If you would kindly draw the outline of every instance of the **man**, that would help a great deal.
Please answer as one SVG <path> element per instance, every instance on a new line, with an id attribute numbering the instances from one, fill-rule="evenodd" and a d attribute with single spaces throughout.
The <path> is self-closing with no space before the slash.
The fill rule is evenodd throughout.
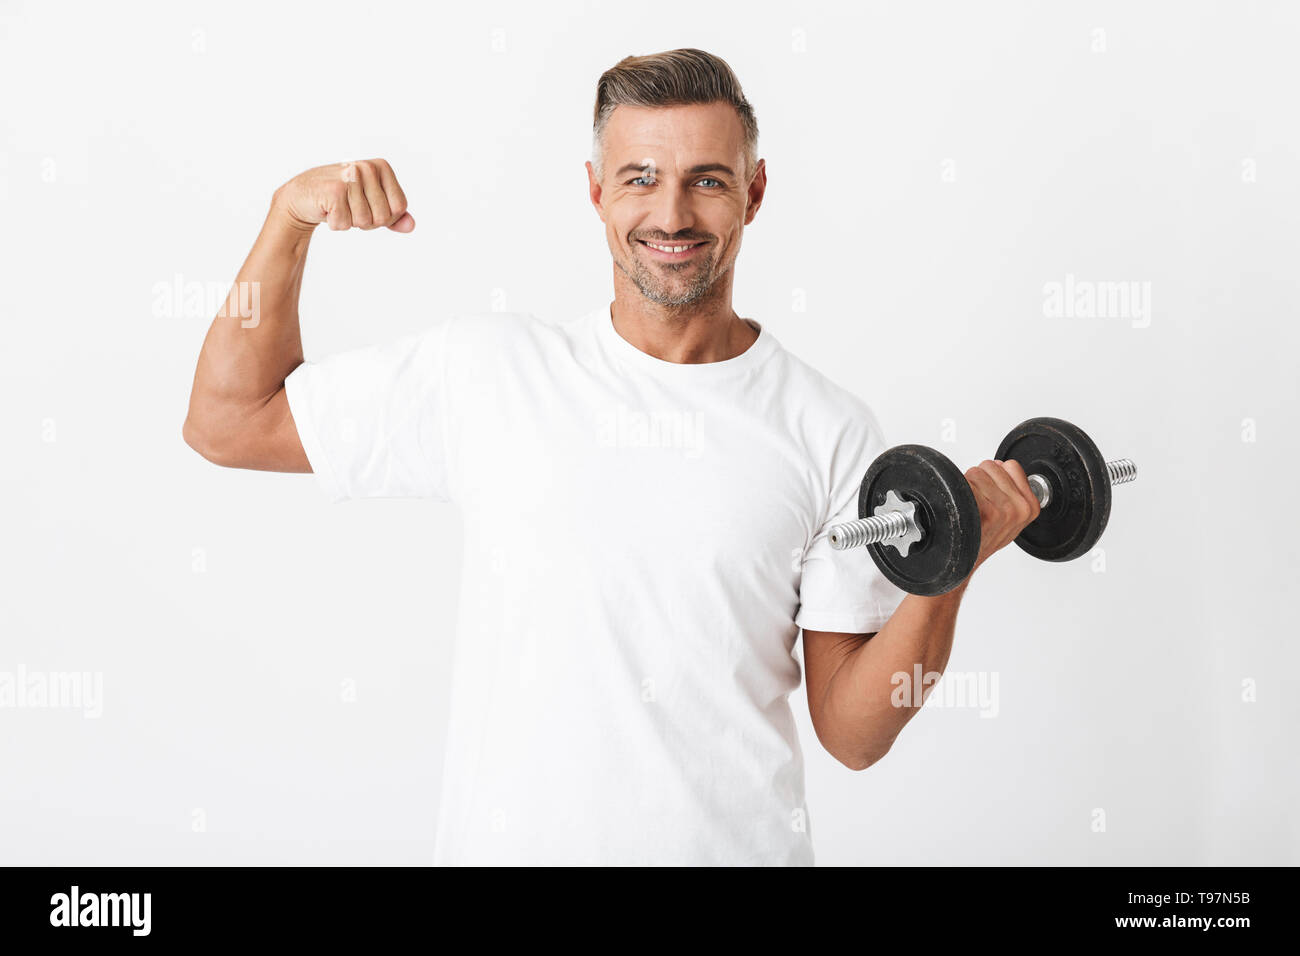
<path id="1" fill-rule="evenodd" d="M 964 585 L 941 597 L 905 596 L 880 575 L 865 550 L 831 551 L 829 527 L 856 516 L 858 481 L 885 441 L 869 407 L 782 348 L 760 321 L 739 318 L 732 306 L 733 277 L 744 228 L 756 218 L 767 184 L 753 112 L 728 64 L 704 51 L 686 49 L 624 60 L 600 77 L 588 190 L 613 254 L 614 300 L 559 324 L 515 314 L 455 315 L 416 335 L 304 364 L 296 306 L 308 244 L 315 227 L 410 230 L 416 226 L 391 166 L 382 159 L 312 168 L 280 187 L 234 289 L 260 283 L 257 321 L 218 315 L 199 358 L 184 437 L 203 456 L 224 466 L 315 473 L 329 498 L 421 496 L 452 502 L 463 511 L 466 549 L 436 863 L 807 864 L 814 860 L 804 804 L 803 763 L 788 697 L 801 678 L 793 644 L 803 628 L 808 701 L 818 740 L 844 765 L 860 771 L 883 757 L 914 710 L 891 706 L 892 674 L 945 668 Z M 1036 517 L 1038 506 L 1018 465 L 988 461 L 966 473 L 981 503 L 983 563 Z"/>

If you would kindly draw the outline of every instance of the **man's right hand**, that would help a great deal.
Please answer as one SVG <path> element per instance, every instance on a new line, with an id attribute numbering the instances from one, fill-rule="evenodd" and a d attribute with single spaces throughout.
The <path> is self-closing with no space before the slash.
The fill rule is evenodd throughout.
<path id="1" fill-rule="evenodd" d="M 276 190 L 273 205 L 288 217 L 291 224 L 310 231 L 323 221 L 333 230 L 356 228 L 367 230 L 383 226 L 397 232 L 408 233 L 414 229 L 415 221 L 407 211 L 407 200 L 388 162 L 382 159 L 330 164 L 308 170 L 295 177 Z"/>

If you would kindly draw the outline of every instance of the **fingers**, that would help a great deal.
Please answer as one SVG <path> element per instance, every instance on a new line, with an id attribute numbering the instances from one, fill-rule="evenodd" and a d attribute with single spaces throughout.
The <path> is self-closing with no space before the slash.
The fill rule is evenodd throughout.
<path id="1" fill-rule="evenodd" d="M 315 221 L 325 221 L 331 230 L 346 230 L 353 227 L 368 230 L 383 226 L 397 232 L 408 233 L 415 228 L 415 220 L 407 210 L 407 200 L 389 164 L 381 159 L 341 163 L 311 171 L 303 176 L 315 175 L 315 184 L 307 195 L 314 197 L 304 205 L 321 210 Z"/>
<path id="2" fill-rule="evenodd" d="M 415 228 L 415 220 L 407 210 L 407 199 L 389 164 L 383 158 L 330 164 L 305 171 L 276 190 L 272 205 L 293 222 L 310 227 L 323 222 L 337 232 L 355 227 L 367 230 L 383 226 L 398 232 L 409 233 Z"/>
<path id="3" fill-rule="evenodd" d="M 412 232 L 415 227 L 415 221 L 409 213 L 405 213 L 394 222 L 387 227 L 395 232 L 406 233 Z"/>
<path id="4" fill-rule="evenodd" d="M 391 217 L 385 224 L 394 231 L 406 233 L 414 229 L 415 221 L 407 210 L 407 199 L 390 166 L 385 160 L 377 159 L 373 163 L 378 182 L 384 193 Z"/>
<path id="5" fill-rule="evenodd" d="M 989 474 L 979 465 L 966 470 L 965 475 L 981 506 L 981 512 L 996 508 L 997 501 L 1003 496 Z"/>
<path id="6" fill-rule="evenodd" d="M 1013 482 L 1002 467 L 1001 463 L 991 460 L 984 460 L 979 466 L 990 478 L 995 486 L 1005 495 L 1009 498 L 1015 498 L 1018 493 Z"/>
<path id="7" fill-rule="evenodd" d="M 338 204 L 346 207 L 346 215 L 341 208 L 337 217 L 338 227 L 331 221 L 331 228 L 346 228 L 353 227 L 368 230 L 383 226 L 398 232 L 411 232 L 415 226 L 415 219 L 406 211 L 407 200 L 389 164 L 381 158 L 340 164 L 339 176 L 346 190 L 345 199 Z"/>
<path id="8" fill-rule="evenodd" d="M 361 177 L 363 192 L 368 205 L 371 218 L 371 228 L 378 226 L 391 224 L 393 218 L 387 198 L 377 170 L 371 162 L 357 164 Z"/>
<path id="9" fill-rule="evenodd" d="M 350 211 L 352 226 L 363 229 L 372 228 L 373 219 L 361 180 L 361 171 L 358 164 L 352 163 L 344 167 L 343 174 L 343 179 L 347 186 L 347 201 Z"/>
<path id="10" fill-rule="evenodd" d="M 984 480 L 985 493 L 990 501 L 1008 509 L 1017 516 L 1023 524 L 1027 524 L 1037 516 L 1039 508 L 1022 469 L 1018 463 L 986 460 L 975 469 L 979 472 Z M 1019 481 L 1009 467 L 1013 466 L 1019 474 Z"/>
<path id="11" fill-rule="evenodd" d="M 1035 520 L 1041 511 L 1041 507 L 1028 482 L 1026 473 L 1020 463 L 1014 460 L 1007 460 L 1000 462 L 1005 473 L 1012 481 L 1019 493 L 1030 507 L 1030 521 Z"/>
<path id="12" fill-rule="evenodd" d="M 329 196 L 328 200 L 329 208 L 325 221 L 329 228 L 336 231 L 349 229 L 352 225 L 352 220 L 348 197 L 348 186 L 341 181 L 328 190 Z"/>

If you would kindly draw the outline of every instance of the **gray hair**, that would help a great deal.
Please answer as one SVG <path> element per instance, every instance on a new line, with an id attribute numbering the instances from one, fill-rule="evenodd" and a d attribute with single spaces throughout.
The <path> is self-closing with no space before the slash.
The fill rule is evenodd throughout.
<path id="1" fill-rule="evenodd" d="M 757 165 L 758 128 L 753 108 L 745 97 L 736 75 L 723 59 L 699 49 L 684 48 L 650 55 L 626 57 L 602 74 L 598 83 L 593 122 L 592 163 L 597 180 L 603 179 L 603 133 L 610 117 L 617 106 L 656 107 L 724 102 L 734 107 L 741 121 L 744 133 L 745 180 L 749 179 Z"/>

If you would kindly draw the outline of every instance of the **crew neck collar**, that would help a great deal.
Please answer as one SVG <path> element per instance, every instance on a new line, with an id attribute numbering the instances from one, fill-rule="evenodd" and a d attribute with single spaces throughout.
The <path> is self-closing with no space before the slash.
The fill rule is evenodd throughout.
<path id="1" fill-rule="evenodd" d="M 703 363 L 678 363 L 664 360 L 643 351 L 621 336 L 613 324 L 612 303 L 608 303 L 592 311 L 592 317 L 597 327 L 597 334 L 614 355 L 652 373 L 672 377 L 703 379 L 729 376 L 753 368 L 773 353 L 777 344 L 773 336 L 761 323 L 751 319 L 746 321 L 758 328 L 758 336 L 744 352 L 729 359 Z"/>

